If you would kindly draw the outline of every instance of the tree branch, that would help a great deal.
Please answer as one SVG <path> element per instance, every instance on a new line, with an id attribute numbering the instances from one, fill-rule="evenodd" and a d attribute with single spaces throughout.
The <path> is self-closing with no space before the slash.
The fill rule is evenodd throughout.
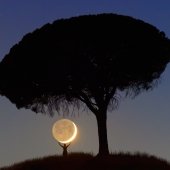
<path id="1" fill-rule="evenodd" d="M 107 94 L 105 98 L 105 103 L 108 107 L 108 105 L 111 99 L 115 93 L 116 92 L 116 88 L 113 88 L 110 93 Z"/>
<path id="2" fill-rule="evenodd" d="M 97 113 L 98 109 L 94 107 L 94 105 L 98 106 L 94 103 L 92 102 L 91 101 L 87 95 L 82 92 L 80 92 L 80 96 L 78 96 L 78 99 L 85 103 L 90 110 L 95 114 Z"/>

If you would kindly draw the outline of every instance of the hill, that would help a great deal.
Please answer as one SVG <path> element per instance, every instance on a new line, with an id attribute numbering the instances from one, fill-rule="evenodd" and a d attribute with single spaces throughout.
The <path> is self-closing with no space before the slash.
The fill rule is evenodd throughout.
<path id="1" fill-rule="evenodd" d="M 170 163 L 162 159 L 156 158 L 155 156 L 151 156 L 146 154 L 132 154 L 126 153 L 112 154 L 109 156 L 102 158 L 94 157 L 94 156 L 90 154 L 78 153 L 72 153 L 65 158 L 61 156 L 51 156 L 37 159 L 29 160 L 19 163 L 13 165 L 9 167 L 4 167 L 0 169 L 1 170 L 69 170 L 101 170 L 114 170 L 112 169 L 121 170 L 170 170 Z"/>

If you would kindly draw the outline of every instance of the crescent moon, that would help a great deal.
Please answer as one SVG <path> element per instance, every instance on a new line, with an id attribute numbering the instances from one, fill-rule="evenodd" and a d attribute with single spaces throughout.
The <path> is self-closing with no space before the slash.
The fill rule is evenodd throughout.
<path id="1" fill-rule="evenodd" d="M 58 141 L 61 143 L 69 143 L 74 140 L 77 134 L 77 125 L 76 127 L 75 123 L 72 122 L 72 123 L 74 127 L 74 132 L 72 136 L 67 140 L 63 141 Z"/>
<path id="2" fill-rule="evenodd" d="M 74 122 L 68 119 L 62 119 L 54 123 L 52 130 L 53 137 L 59 142 L 62 143 L 67 144 L 65 143 L 69 143 L 74 140 L 77 134 L 78 129 L 77 128 L 77 127 Z M 67 135 L 68 133 L 68 131 L 71 127 L 72 131 L 72 133 L 69 132 L 71 134 L 65 139 L 61 139 L 64 138 L 60 136 L 60 132 L 63 136 L 64 131 L 61 130 L 65 130 L 64 129 L 66 130 L 65 132 Z M 69 124 L 70 126 L 70 127 L 68 130 L 68 126 L 66 126 L 66 129 L 65 128 L 65 124 Z"/>

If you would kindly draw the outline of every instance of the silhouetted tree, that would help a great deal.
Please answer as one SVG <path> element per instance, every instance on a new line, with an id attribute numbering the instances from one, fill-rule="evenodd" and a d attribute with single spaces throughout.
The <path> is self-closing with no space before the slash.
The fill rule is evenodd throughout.
<path id="1" fill-rule="evenodd" d="M 24 36 L 22 40 L 12 48 L 2 61 L 0 65 L 0 94 L 9 98 L 12 103 L 15 103 L 18 108 L 29 108 L 36 112 L 48 113 L 52 114 L 54 110 L 59 110 L 60 107 L 69 106 L 62 103 L 74 104 L 80 101 L 88 107 L 96 117 L 98 125 L 99 145 L 99 155 L 106 155 L 109 153 L 107 137 L 107 130 L 106 126 L 107 112 L 110 105 L 113 109 L 118 103 L 117 96 L 120 91 L 125 91 L 127 95 L 136 95 L 143 91 L 153 88 L 170 59 L 169 50 L 170 52 L 170 42 L 163 32 L 161 32 L 153 26 L 140 20 L 135 19 L 130 17 L 113 14 L 102 14 L 98 15 L 94 15 L 75 17 L 68 19 L 64 19 L 58 20 L 51 24 L 47 24 L 41 28 Z"/>

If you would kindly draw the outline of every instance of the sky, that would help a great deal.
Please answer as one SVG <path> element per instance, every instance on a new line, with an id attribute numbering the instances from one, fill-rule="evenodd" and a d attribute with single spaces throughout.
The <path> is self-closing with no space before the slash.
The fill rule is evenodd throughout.
<path id="1" fill-rule="evenodd" d="M 67 18 L 86 14 L 109 13 L 114 13 L 126 15 L 143 20 L 155 26 L 166 34 L 170 39 L 170 1 L 168 0 L 92 0 L 43 0 L 0 0 L 0 61 L 7 54 L 12 46 L 22 39 L 25 34 L 55 20 L 62 18 Z M 147 153 L 170 161 L 170 99 L 170 65 L 168 65 L 162 76 L 159 84 L 154 90 L 147 92 L 141 94 L 134 99 L 126 98 L 122 98 L 118 109 L 108 113 L 108 122 L 107 120 L 109 148 L 111 152 L 138 152 Z M 22 109 L 18 110 L 7 98 L 0 96 L 0 167 L 11 165 L 14 163 L 29 159 L 42 157 L 50 155 L 61 154 L 62 150 L 56 141 L 53 139 L 51 131 L 53 123 L 63 117 L 56 114 L 52 117 L 42 114 L 36 114 L 29 110 Z M 96 154 L 98 151 L 98 141 L 96 120 L 93 114 L 89 111 L 80 111 L 73 116 L 64 116 L 76 122 L 78 129 L 78 135 L 74 142 L 69 147 L 69 152 L 88 152 Z"/>

